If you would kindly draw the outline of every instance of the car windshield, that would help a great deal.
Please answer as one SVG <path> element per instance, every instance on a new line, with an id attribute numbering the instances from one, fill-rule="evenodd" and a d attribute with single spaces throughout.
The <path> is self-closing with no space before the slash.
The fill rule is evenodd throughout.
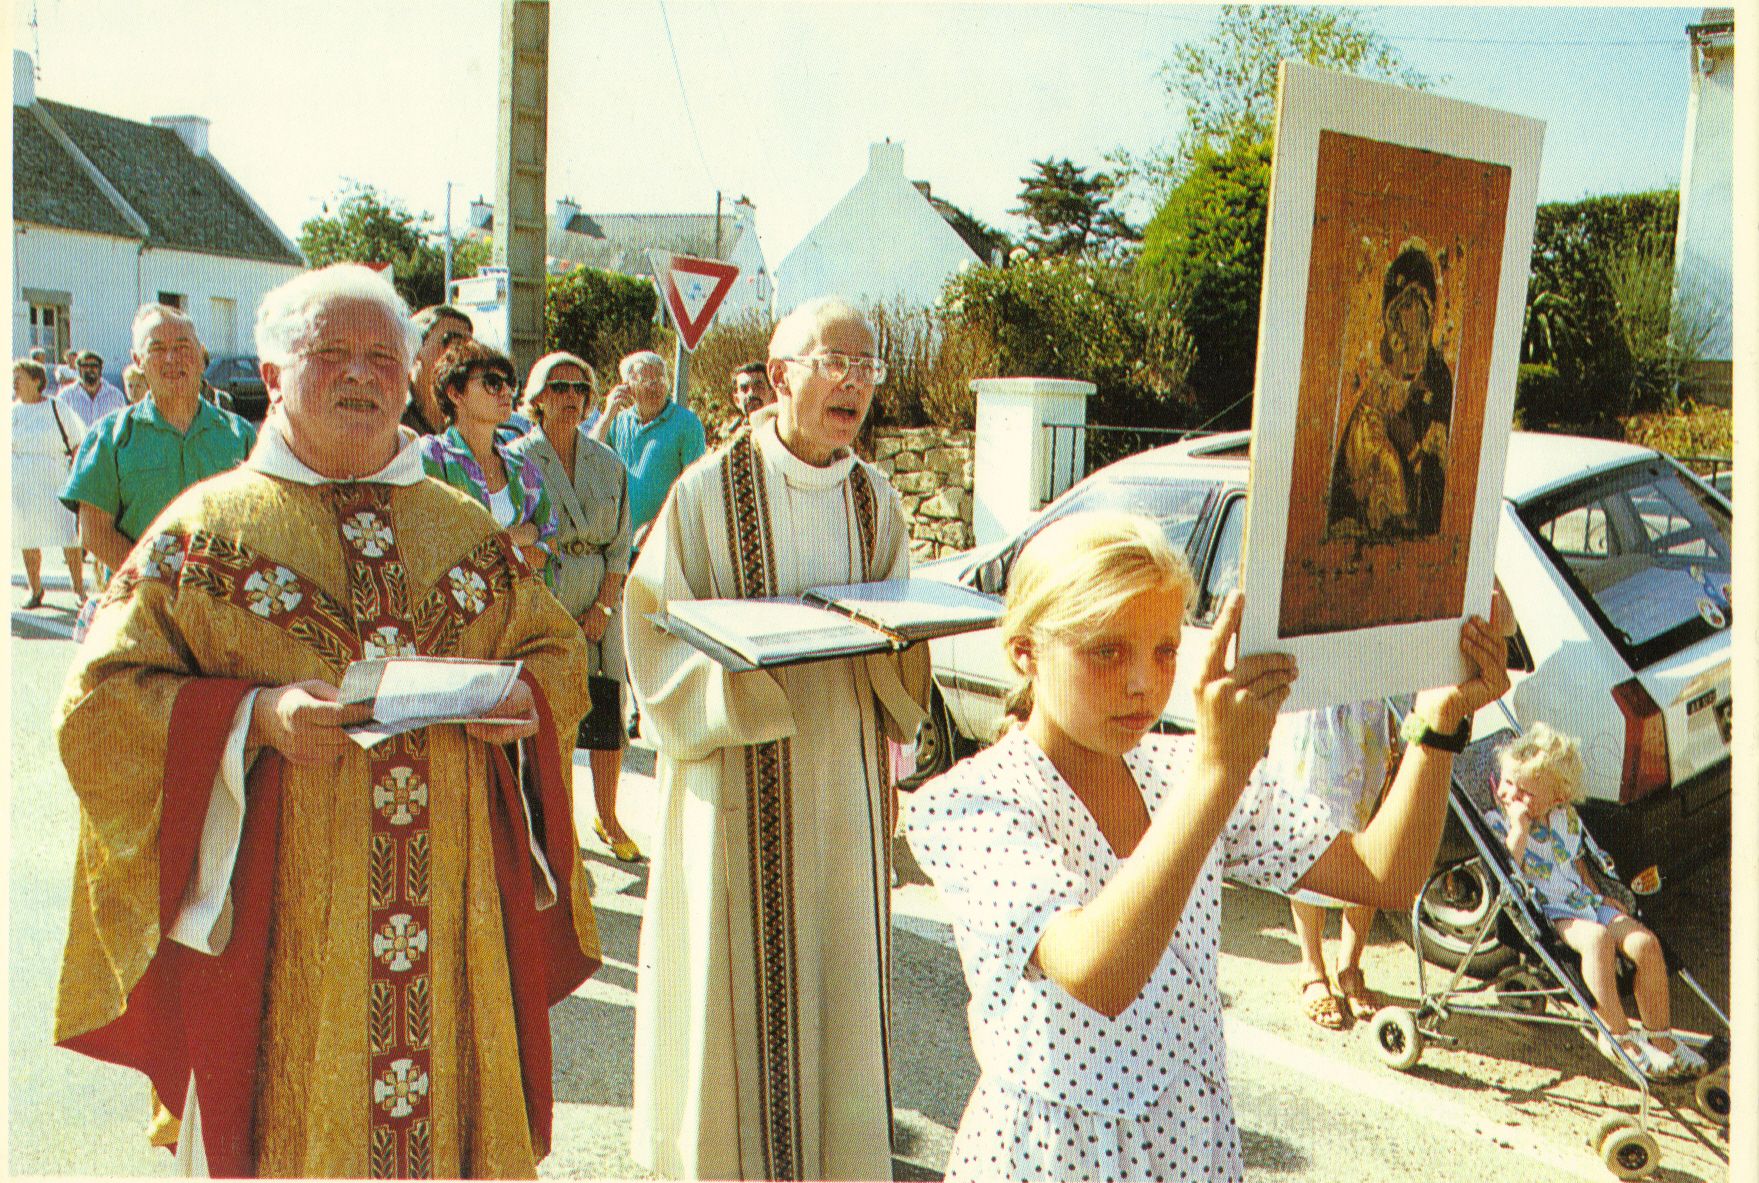
<path id="1" fill-rule="evenodd" d="M 1169 542 L 1182 553 L 1188 549 L 1192 534 L 1207 503 L 1219 490 L 1214 482 L 1191 480 L 1163 480 L 1106 478 L 1083 483 L 1049 508 L 1028 534 L 1027 539 L 1050 522 L 1077 512 L 1104 511 L 1123 511 L 1139 513 L 1152 518 L 1161 525 Z"/>
<path id="2" fill-rule="evenodd" d="M 1666 462 L 1654 459 L 1596 476 L 1535 501 L 1519 512 L 1633 669 L 1644 668 L 1727 626 L 1730 618 L 1730 516 L 1723 504 Z"/>

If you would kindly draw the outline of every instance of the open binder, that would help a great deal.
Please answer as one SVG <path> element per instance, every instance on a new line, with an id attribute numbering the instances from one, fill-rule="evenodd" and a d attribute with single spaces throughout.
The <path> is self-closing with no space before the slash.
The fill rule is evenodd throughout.
<path id="1" fill-rule="evenodd" d="M 665 613 L 648 617 L 653 624 L 686 641 L 731 671 L 738 672 L 901 649 L 913 643 L 990 627 L 1000 619 L 1004 605 L 999 597 L 954 584 L 931 580 L 897 580 L 813 588 L 795 597 L 674 601 Z"/>

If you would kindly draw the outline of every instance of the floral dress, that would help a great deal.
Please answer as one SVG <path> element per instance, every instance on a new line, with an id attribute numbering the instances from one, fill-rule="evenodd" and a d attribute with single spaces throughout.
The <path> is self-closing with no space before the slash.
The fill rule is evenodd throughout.
<path id="1" fill-rule="evenodd" d="M 1519 872 L 1532 889 L 1546 919 L 1552 921 L 1573 917 L 1605 924 L 1617 910 L 1583 880 L 1577 863 L 1587 852 L 1582 824 L 1574 806 L 1560 803 L 1542 819 L 1534 819 L 1524 851 Z M 1491 827 L 1506 843 L 1509 831 L 1507 819 L 1499 809 L 1486 814 Z"/>
<path id="2" fill-rule="evenodd" d="M 1365 828 L 1375 812 L 1393 760 L 1394 738 L 1390 713 L 1384 701 L 1377 699 L 1284 714 L 1278 719 L 1265 761 L 1272 777 L 1289 792 L 1310 796 L 1321 804 L 1338 830 L 1357 834 Z M 1342 902 L 1315 892 L 1300 890 L 1290 894 L 1294 900 L 1323 907 L 1343 907 Z"/>
<path id="3" fill-rule="evenodd" d="M 1310 867 L 1338 833 L 1318 803 L 1259 780 L 1249 786 L 1201 869 L 1169 947 L 1139 998 L 1112 1020 L 1075 1000 L 1030 961 L 1045 927 L 1060 912 L 1092 902 L 1121 864 L 1084 805 L 1037 745 L 1018 729 L 914 793 L 905 824 L 912 851 L 934 881 L 953 926 L 970 994 L 968 1024 L 981 1075 L 956 1135 L 945 1178 L 950 1182 L 982 1179 L 1239 1180 L 1243 1163 L 1225 1068 L 1221 997 L 1217 986 L 1222 877 L 1284 891 Z M 1184 778 L 1193 750 L 1192 738 L 1151 736 L 1125 757 L 1151 814 L 1164 807 Z"/>
<path id="4" fill-rule="evenodd" d="M 497 435 L 495 446 L 508 478 L 505 494 L 513 504 L 513 519 L 505 528 L 531 523 L 538 526 L 537 546 L 547 555 L 551 553 L 551 541 L 558 531 L 558 518 L 545 488 L 541 471 L 533 458 L 518 455 L 509 449 L 507 441 Z M 424 437 L 421 442 L 423 467 L 429 475 L 469 494 L 487 507 L 492 507 L 486 475 L 457 428 L 453 426 L 438 435 Z M 547 583 L 552 577 L 547 563 L 544 574 Z"/>

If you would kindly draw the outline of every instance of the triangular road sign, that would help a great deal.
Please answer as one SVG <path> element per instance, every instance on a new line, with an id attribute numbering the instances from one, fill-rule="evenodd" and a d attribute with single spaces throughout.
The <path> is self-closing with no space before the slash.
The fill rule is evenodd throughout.
<path id="1" fill-rule="evenodd" d="M 697 347 L 739 274 L 739 269 L 730 263 L 680 255 L 657 255 L 655 268 L 662 296 L 684 348 L 691 351 Z"/>

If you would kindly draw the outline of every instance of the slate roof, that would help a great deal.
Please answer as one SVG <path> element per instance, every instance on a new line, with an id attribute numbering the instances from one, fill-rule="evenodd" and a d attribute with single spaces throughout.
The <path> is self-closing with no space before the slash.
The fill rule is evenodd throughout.
<path id="1" fill-rule="evenodd" d="M 722 214 L 720 252 L 715 252 L 715 214 L 602 214 L 576 213 L 564 226 L 553 211 L 548 217 L 548 255 L 578 264 L 630 274 L 645 274 L 650 270 L 646 251 L 652 249 L 704 258 L 728 258 L 741 235 L 735 215 Z M 473 215 L 473 229 L 492 232 L 492 209 Z"/>
<path id="2" fill-rule="evenodd" d="M 14 106 L 13 212 L 17 221 L 128 238 L 139 237 L 130 223 L 75 160 L 27 108 Z"/>
<path id="3" fill-rule="evenodd" d="M 233 186 L 210 159 L 194 154 L 174 131 L 40 98 L 37 102 L 147 225 L 149 245 L 302 266 L 303 260 Z M 111 228 L 122 215 L 107 201 L 113 220 L 96 213 L 75 194 L 84 185 L 102 199 L 103 195 L 77 165 L 56 145 L 63 166 L 26 172 L 23 159 L 15 155 L 15 216 L 26 221 L 25 209 L 60 209 L 65 215 L 92 214 L 83 225 L 54 220 L 47 223 L 65 228 L 138 237 L 124 219 L 121 232 Z M 22 116 L 35 123 L 30 114 L 15 107 L 15 130 Z M 53 138 L 38 129 L 53 147 Z"/>

